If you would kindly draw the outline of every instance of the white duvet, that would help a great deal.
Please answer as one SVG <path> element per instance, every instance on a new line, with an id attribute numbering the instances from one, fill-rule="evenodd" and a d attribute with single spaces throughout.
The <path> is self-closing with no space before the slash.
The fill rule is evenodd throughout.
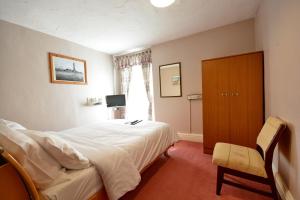
<path id="1" fill-rule="evenodd" d="M 108 196 L 110 200 L 117 200 L 127 192 L 134 189 L 137 186 L 141 179 L 139 171 L 141 170 L 151 162 L 169 146 L 177 141 L 177 136 L 170 128 L 167 124 L 159 122 L 149 122 L 151 121 L 142 122 L 136 125 L 125 124 L 123 120 L 97 123 L 93 125 L 66 130 L 67 131 L 57 132 L 57 136 L 61 137 L 68 141 L 74 147 L 88 158 L 96 167 L 102 179 Z"/>

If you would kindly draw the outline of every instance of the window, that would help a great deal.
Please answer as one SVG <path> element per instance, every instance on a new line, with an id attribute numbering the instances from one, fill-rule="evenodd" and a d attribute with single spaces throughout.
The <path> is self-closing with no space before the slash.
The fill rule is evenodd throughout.
<path id="1" fill-rule="evenodd" d="M 130 83 L 129 84 L 127 102 L 126 114 L 126 118 L 131 120 L 135 119 L 145 119 L 143 120 L 149 119 L 149 109 L 153 109 L 149 105 L 150 103 L 148 99 L 147 91 L 146 90 L 145 83 L 142 66 L 141 65 L 137 65 L 132 67 Z M 150 79 L 151 81 L 152 77 L 152 75 Z M 151 85 L 152 81 L 151 82 L 149 85 Z M 149 92 L 152 93 L 152 90 Z M 149 98 L 152 98 L 152 94 L 151 97 Z"/>
<path id="2" fill-rule="evenodd" d="M 127 95 L 126 102 L 126 118 L 131 120 L 132 119 L 143 119 L 152 120 L 152 101 L 153 95 L 152 82 L 152 76 L 151 51 L 151 49 L 147 49 L 140 52 L 119 56 L 114 56 L 114 62 L 116 73 L 118 84 L 117 83 L 119 93 Z"/>

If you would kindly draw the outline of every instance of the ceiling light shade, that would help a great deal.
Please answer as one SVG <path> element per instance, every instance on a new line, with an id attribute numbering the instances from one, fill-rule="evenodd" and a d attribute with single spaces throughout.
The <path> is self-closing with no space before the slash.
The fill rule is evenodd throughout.
<path id="1" fill-rule="evenodd" d="M 176 1 L 174 0 L 150 0 L 153 6 L 161 8 L 170 6 L 172 4 Z"/>

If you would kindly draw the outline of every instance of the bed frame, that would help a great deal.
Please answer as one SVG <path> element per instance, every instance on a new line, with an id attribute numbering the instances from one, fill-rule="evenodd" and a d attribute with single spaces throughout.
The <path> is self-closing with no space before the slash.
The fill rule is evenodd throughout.
<path id="1" fill-rule="evenodd" d="M 12 156 L 7 152 L 0 147 L 0 188 L 1 198 L 6 199 L 20 199 L 25 200 L 29 199 L 36 200 L 43 200 L 29 175 L 19 162 Z M 104 187 L 102 187 L 98 192 L 91 196 L 88 200 L 109 200 Z M 149 168 L 162 154 L 161 154 L 146 166 L 140 171 L 141 174 Z M 168 150 L 171 146 L 175 146 L 173 144 L 167 147 L 163 153 L 167 157 L 169 157 Z"/>

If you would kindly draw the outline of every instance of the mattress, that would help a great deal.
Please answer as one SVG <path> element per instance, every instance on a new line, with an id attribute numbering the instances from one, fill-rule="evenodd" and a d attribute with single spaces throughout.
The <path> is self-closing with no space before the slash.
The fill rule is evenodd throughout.
<path id="1" fill-rule="evenodd" d="M 177 141 L 176 134 L 169 130 L 169 126 L 163 123 L 155 122 L 143 122 L 136 125 L 135 126 L 127 125 L 124 120 L 113 120 L 71 129 L 55 133 L 59 136 L 66 140 L 80 151 L 83 153 L 87 145 L 89 147 L 95 145 L 94 147 L 100 146 L 103 144 L 108 144 L 115 147 L 120 148 L 127 152 L 133 160 L 133 162 L 137 170 L 140 171 L 150 163 L 170 145 Z M 75 200 L 80 200 L 87 199 L 97 192 L 105 185 L 99 175 L 99 171 L 96 166 L 81 170 L 74 170 L 66 172 L 67 173 L 68 181 L 59 184 L 41 191 L 42 196 L 47 199 L 56 200 L 62 199 L 66 200 L 70 199 Z M 90 141 L 86 145 L 86 140 Z M 121 178 L 122 174 L 117 178 Z"/>
<path id="2" fill-rule="evenodd" d="M 62 183 L 56 185 L 40 191 L 41 198 L 49 200 L 81 200 L 88 199 L 103 187 L 103 184 L 99 175 L 95 167 L 93 166 L 86 169 L 80 170 L 70 170 L 65 172 L 66 176 L 62 178 L 64 179 Z"/>

